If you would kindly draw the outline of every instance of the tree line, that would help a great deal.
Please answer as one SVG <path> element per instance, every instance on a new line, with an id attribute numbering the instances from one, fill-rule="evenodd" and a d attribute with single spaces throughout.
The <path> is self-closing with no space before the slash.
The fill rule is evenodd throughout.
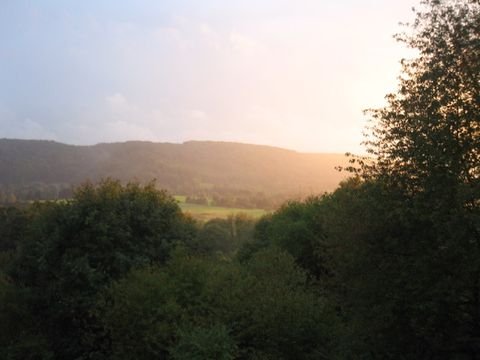
<path id="1" fill-rule="evenodd" d="M 187 203 L 194 204 L 236 208 L 273 210 L 277 208 L 284 202 L 293 197 L 301 198 L 306 196 L 305 193 L 299 192 L 296 194 L 292 192 L 269 193 L 262 191 L 255 191 L 215 186 L 208 190 L 191 190 L 186 196 L 183 192 L 179 195 L 184 195 Z M 0 205 L 14 205 L 21 206 L 36 201 L 67 200 L 73 198 L 74 188 L 82 184 L 58 183 L 50 183 L 36 182 L 38 183 L 20 184 L 0 184 Z M 160 184 L 156 183 L 158 188 L 161 188 Z M 185 191 L 185 188 L 181 188 L 180 191 Z M 129 182 L 122 182 L 124 185 Z"/>

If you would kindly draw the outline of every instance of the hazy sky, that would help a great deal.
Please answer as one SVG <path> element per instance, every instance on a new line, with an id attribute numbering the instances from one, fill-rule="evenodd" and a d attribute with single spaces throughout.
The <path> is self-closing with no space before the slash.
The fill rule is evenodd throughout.
<path id="1" fill-rule="evenodd" d="M 49 139 L 76 144 L 133 140 L 180 142 L 195 139 L 235 141 L 273 145 L 304 151 L 361 152 L 362 131 L 366 122 L 361 109 L 382 105 L 385 93 L 395 90 L 400 58 L 408 56 L 404 48 L 391 38 L 399 30 L 398 21 L 412 21 L 411 7 L 418 2 L 414 0 L 162 0 L 0 0 L 0 137 Z"/>

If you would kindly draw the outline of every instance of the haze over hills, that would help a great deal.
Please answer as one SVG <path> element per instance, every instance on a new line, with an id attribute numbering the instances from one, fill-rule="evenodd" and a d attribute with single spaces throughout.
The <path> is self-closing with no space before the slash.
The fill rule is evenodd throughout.
<path id="1" fill-rule="evenodd" d="M 91 146 L 75 146 L 52 141 L 0 139 L 0 183 L 4 186 L 36 184 L 78 184 L 88 180 L 96 181 L 105 177 L 112 177 L 124 181 L 137 180 L 143 182 L 156 179 L 158 186 L 177 194 L 197 194 L 221 189 L 226 190 L 240 190 L 270 194 L 297 194 L 318 193 L 333 190 L 348 174 L 339 172 L 334 167 L 347 163 L 346 157 L 342 154 L 304 153 L 267 146 L 225 142 L 201 141 L 191 141 L 181 144 L 132 141 L 121 143 L 104 143 Z"/>

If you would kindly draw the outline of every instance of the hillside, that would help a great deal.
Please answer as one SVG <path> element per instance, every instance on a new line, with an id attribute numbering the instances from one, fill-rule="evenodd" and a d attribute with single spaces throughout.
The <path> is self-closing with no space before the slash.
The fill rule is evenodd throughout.
<path id="1" fill-rule="evenodd" d="M 335 166 L 346 164 L 345 156 L 340 154 L 316 154 L 302 153 L 274 147 L 223 142 L 199 141 L 191 141 L 180 144 L 143 142 L 135 141 L 122 143 L 100 144 L 89 146 L 75 146 L 49 141 L 0 139 L 0 183 L 3 187 L 36 184 L 78 184 L 86 180 L 96 181 L 104 177 L 112 177 L 123 181 L 138 180 L 143 182 L 156 179 L 158 186 L 178 194 L 208 194 L 215 191 L 243 191 L 255 193 L 261 192 L 267 195 L 280 194 L 297 194 L 316 193 L 333 190 L 346 175 L 335 170 Z"/>

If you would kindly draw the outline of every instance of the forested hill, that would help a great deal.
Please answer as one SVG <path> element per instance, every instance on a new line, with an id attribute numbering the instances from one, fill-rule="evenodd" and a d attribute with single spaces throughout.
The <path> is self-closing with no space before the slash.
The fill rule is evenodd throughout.
<path id="1" fill-rule="evenodd" d="M 243 190 L 251 192 L 263 192 L 267 195 L 285 193 L 297 194 L 314 193 L 333 190 L 346 175 L 335 170 L 335 166 L 346 164 L 346 157 L 342 154 L 307 154 L 273 147 L 235 143 L 204 141 L 191 141 L 181 144 L 142 142 L 136 141 L 121 143 L 99 144 L 91 146 L 73 146 L 51 141 L 0 139 L 0 182 L 3 186 L 37 184 L 78 184 L 88 179 L 95 181 L 105 177 L 111 177 L 125 181 L 133 180 L 144 181 L 156 180 L 159 187 L 165 188 L 174 193 L 185 194 L 197 194 L 217 190 Z"/>

